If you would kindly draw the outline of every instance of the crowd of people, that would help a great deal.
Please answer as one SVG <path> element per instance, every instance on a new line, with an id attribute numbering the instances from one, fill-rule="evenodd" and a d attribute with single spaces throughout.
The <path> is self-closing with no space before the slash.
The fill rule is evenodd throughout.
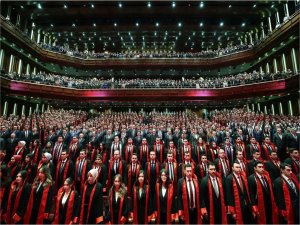
<path id="1" fill-rule="evenodd" d="M 253 72 L 247 73 L 247 72 L 224 76 L 214 77 L 201 77 L 197 79 L 178 79 L 146 78 L 124 79 L 115 78 L 107 79 L 101 79 L 96 77 L 92 77 L 83 79 L 73 77 L 54 74 L 46 74 L 42 73 L 25 75 L 25 74 L 18 75 L 14 73 L 1 75 L 14 80 L 18 80 L 50 85 L 81 89 L 109 89 L 132 88 L 223 88 L 248 84 L 284 79 L 294 76 L 294 75 L 290 69 L 289 70 L 275 73 L 260 73 L 254 70 Z"/>
<path id="2" fill-rule="evenodd" d="M 300 116 L 270 115 L 243 109 L 212 110 L 206 119 L 192 112 L 105 112 L 92 116 L 83 111 L 50 110 L 41 114 L 33 114 L 29 116 L 0 116 L 1 129 L 0 134 L 1 196 L 1 223 L 32 223 L 36 224 L 49 223 L 57 224 L 84 223 L 140 224 L 147 223 L 169 224 L 173 223 L 198 224 L 256 223 L 258 224 L 299 223 L 299 146 Z"/>
<path id="3" fill-rule="evenodd" d="M 39 46 L 47 50 L 58 52 L 60 53 L 85 59 L 97 59 L 120 58 L 211 58 L 218 57 L 245 50 L 250 49 L 254 46 L 251 44 L 242 44 L 233 46 L 229 46 L 225 48 L 221 48 L 217 50 L 204 50 L 200 52 L 180 52 L 163 50 L 159 50 L 137 51 L 139 50 L 130 51 L 130 50 L 122 52 L 101 52 L 97 53 L 93 51 L 87 51 L 89 50 L 82 51 L 74 50 L 70 48 L 68 44 L 66 44 L 63 46 L 52 45 L 41 43 L 39 43 Z"/>

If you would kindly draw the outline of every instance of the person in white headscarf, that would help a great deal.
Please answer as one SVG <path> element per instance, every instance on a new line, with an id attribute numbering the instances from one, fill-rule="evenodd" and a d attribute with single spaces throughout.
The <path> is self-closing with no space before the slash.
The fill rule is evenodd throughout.
<path id="1" fill-rule="evenodd" d="M 42 157 L 38 165 L 37 170 L 39 171 L 40 168 L 44 166 L 47 166 L 50 170 L 51 176 L 54 177 L 55 168 L 51 160 L 52 159 L 52 155 L 50 153 L 46 152 L 44 153 L 42 153 Z"/>
<path id="2" fill-rule="evenodd" d="M 92 169 L 88 172 L 88 176 L 83 189 L 81 199 L 82 199 L 80 209 L 79 224 L 97 224 L 103 222 L 103 205 L 102 190 L 102 186 L 101 184 L 97 182 L 98 173 L 98 169 Z"/>

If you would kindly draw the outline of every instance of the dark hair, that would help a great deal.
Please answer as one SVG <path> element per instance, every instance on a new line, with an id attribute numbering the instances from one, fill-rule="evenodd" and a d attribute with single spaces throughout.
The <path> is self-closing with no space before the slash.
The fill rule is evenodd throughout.
<path id="1" fill-rule="evenodd" d="M 288 149 L 289 153 L 293 153 L 295 151 L 300 151 L 298 149 L 294 148 L 290 148 Z"/>
<path id="2" fill-rule="evenodd" d="M 70 177 L 69 177 L 65 179 L 65 182 L 69 183 L 67 184 L 71 186 L 73 185 L 73 179 Z"/>
<path id="3" fill-rule="evenodd" d="M 9 184 L 11 180 L 10 176 L 9 175 L 9 169 L 7 165 L 1 165 L 1 168 L 0 169 L 2 174 L 1 177 L 1 187 L 3 187 L 7 185 L 9 185 Z"/>
<path id="4" fill-rule="evenodd" d="M 187 167 L 192 167 L 192 164 L 188 163 L 189 164 L 184 164 L 184 169 L 189 168 Z"/>
<path id="5" fill-rule="evenodd" d="M 23 180 L 24 181 L 27 177 L 27 171 L 26 170 L 22 170 L 17 174 L 21 174 L 21 176 Z"/>
<path id="6" fill-rule="evenodd" d="M 32 153 L 28 153 L 27 155 L 26 153 L 26 157 L 28 157 L 31 161 L 33 158 L 33 154 Z"/>
<path id="7" fill-rule="evenodd" d="M 137 177 L 135 182 L 135 186 L 139 186 L 139 183 L 138 178 L 140 175 L 141 174 L 145 175 L 144 176 L 144 185 L 148 184 L 147 181 L 146 174 L 144 170 L 140 170 Z"/>
<path id="8" fill-rule="evenodd" d="M 159 175 L 159 177 L 157 179 L 157 183 L 159 183 L 161 187 L 162 183 L 161 177 L 162 173 L 165 173 L 167 177 L 166 184 L 167 188 L 172 182 L 171 179 L 170 179 L 168 171 L 165 169 L 161 169 Z"/>
<path id="9" fill-rule="evenodd" d="M 286 163 L 281 163 L 280 165 L 280 169 L 283 170 L 285 169 L 285 167 L 293 168 L 292 167 L 290 164 Z"/>
<path id="10" fill-rule="evenodd" d="M 254 162 L 254 167 L 257 167 L 258 164 L 263 164 L 263 162 L 258 160 Z"/>
<path id="11" fill-rule="evenodd" d="M 214 163 L 210 162 L 208 164 L 208 169 L 211 165 L 212 166 L 216 167 Z"/>

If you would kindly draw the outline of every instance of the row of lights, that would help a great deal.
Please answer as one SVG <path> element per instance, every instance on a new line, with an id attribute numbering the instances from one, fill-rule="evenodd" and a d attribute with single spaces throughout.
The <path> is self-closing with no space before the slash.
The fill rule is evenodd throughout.
<path id="1" fill-rule="evenodd" d="M 219 24 L 220 27 L 223 27 L 224 26 L 224 22 L 222 20 Z M 180 27 L 184 26 L 183 25 L 182 22 L 178 22 L 177 26 Z M 139 27 L 140 25 L 139 21 L 138 23 L 137 21 L 135 24 L 136 27 Z M 204 25 L 203 21 L 202 23 L 201 21 L 199 24 L 200 27 L 203 27 Z M 245 27 L 246 25 L 246 24 L 244 21 L 241 25 L 241 27 Z M 114 22 L 113 26 L 116 27 L 118 26 L 118 23 L 116 22 Z M 156 27 L 159 27 L 160 25 L 157 21 L 155 24 Z M 93 23 L 93 27 L 96 27 L 97 26 L 96 23 Z M 74 23 L 71 25 L 74 27 L 77 25 Z M 51 24 L 51 27 L 53 27 L 53 24 Z"/>

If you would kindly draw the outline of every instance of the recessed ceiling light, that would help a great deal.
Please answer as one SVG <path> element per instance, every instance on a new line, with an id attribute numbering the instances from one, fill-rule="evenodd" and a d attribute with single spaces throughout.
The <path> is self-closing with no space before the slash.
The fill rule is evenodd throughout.
<path id="1" fill-rule="evenodd" d="M 117 25 L 117 23 L 114 23 L 115 28 Z"/>
<path id="2" fill-rule="evenodd" d="M 156 24 L 156 27 L 160 26 L 159 25 L 158 21 Z"/>
<path id="3" fill-rule="evenodd" d="M 200 2 L 200 6 L 199 4 L 200 8 L 202 8 L 204 7 L 204 3 L 202 2 Z"/>
<path id="4" fill-rule="evenodd" d="M 253 7 L 254 9 L 256 6 L 256 4 L 254 4 Z"/>
<path id="5" fill-rule="evenodd" d="M 174 2 L 172 2 L 172 7 L 175 8 L 176 7 L 176 3 Z"/>
<path id="6" fill-rule="evenodd" d="M 203 27 L 203 22 L 200 22 L 199 26 L 200 24 L 200 27 Z"/>
<path id="7" fill-rule="evenodd" d="M 93 26 L 96 27 L 96 23 L 94 23 Z"/>
<path id="8" fill-rule="evenodd" d="M 42 7 L 40 3 L 38 3 L 37 7 L 39 8 L 37 9 L 42 9 Z"/>
<path id="9" fill-rule="evenodd" d="M 138 21 L 136 24 L 137 28 L 139 25 Z"/>
<path id="10" fill-rule="evenodd" d="M 122 8 L 122 3 L 120 3 L 118 4 L 119 8 Z"/>
<path id="11" fill-rule="evenodd" d="M 67 6 L 68 5 L 64 4 L 64 8 L 67 8 Z"/>
<path id="12" fill-rule="evenodd" d="M 220 22 L 220 23 L 221 28 L 224 24 L 224 22 Z"/>
<path id="13" fill-rule="evenodd" d="M 244 26 L 246 25 L 244 21 L 242 24 L 242 27 L 246 27 Z"/>
<path id="14" fill-rule="evenodd" d="M 147 5 L 148 8 L 152 7 L 151 6 L 151 2 L 148 2 Z"/>
<path id="15" fill-rule="evenodd" d="M 232 6 L 233 5 L 229 5 L 228 8 L 231 8 Z"/>
<path id="16" fill-rule="evenodd" d="M 178 24 L 178 27 L 181 27 L 182 25 L 182 23 L 180 21 Z"/>

